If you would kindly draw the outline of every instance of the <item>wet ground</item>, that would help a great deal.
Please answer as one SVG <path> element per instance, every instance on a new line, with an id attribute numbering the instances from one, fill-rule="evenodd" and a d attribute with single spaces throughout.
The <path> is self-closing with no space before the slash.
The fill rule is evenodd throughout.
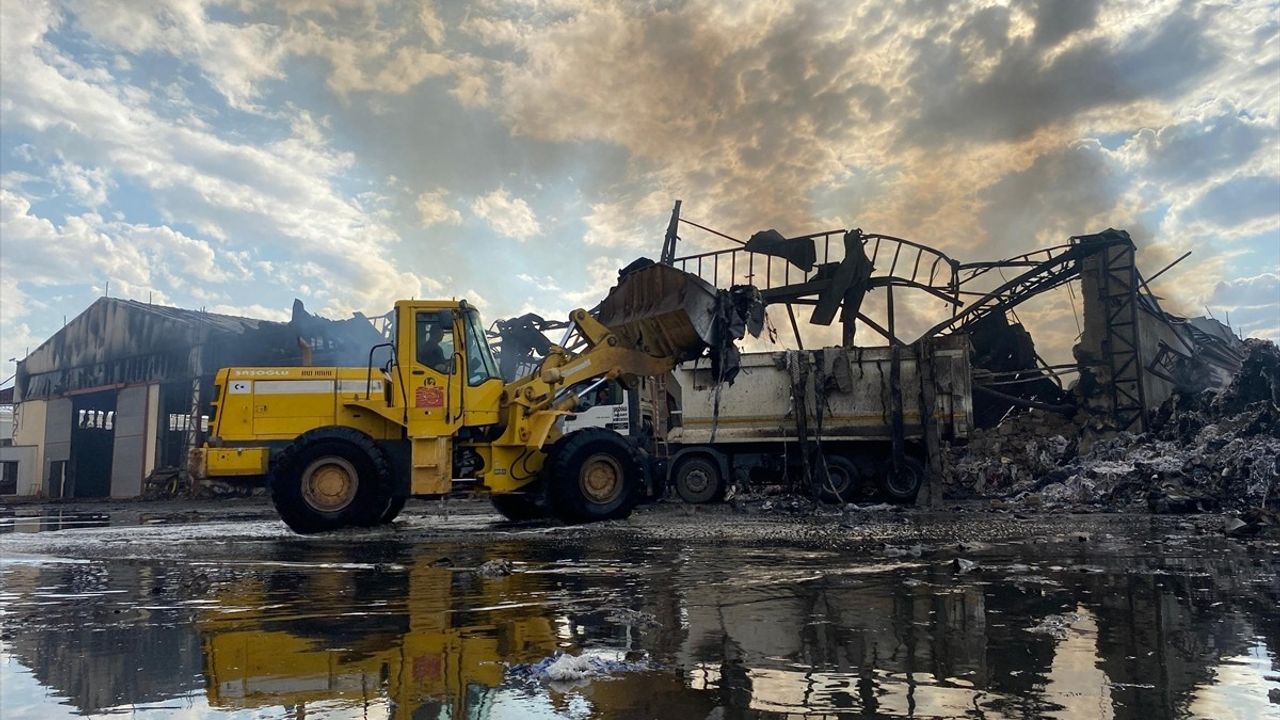
<path id="1" fill-rule="evenodd" d="M 789 518 L 674 505 L 649 507 L 629 521 L 578 528 L 504 525 L 477 504 L 414 505 L 394 528 L 304 538 L 289 533 L 260 500 L 194 505 L 21 506 L 0 512 L 0 718 L 79 716 L 289 718 L 785 718 L 806 717 L 1141 718 L 1280 718 L 1280 545 L 1221 538 L 1218 519 L 1112 515 L 1019 517 L 985 512 L 938 516 L 891 512 L 853 512 L 813 518 Z M 561 652 L 588 659 L 551 662 Z"/>

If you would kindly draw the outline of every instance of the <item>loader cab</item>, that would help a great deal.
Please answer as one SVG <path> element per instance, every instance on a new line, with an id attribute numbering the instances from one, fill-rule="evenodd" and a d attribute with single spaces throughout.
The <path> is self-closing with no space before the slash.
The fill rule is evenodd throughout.
<path id="1" fill-rule="evenodd" d="M 463 301 L 401 301 L 396 304 L 397 381 L 403 385 L 403 393 L 392 393 L 392 401 L 406 404 L 410 435 L 416 437 L 450 435 L 461 428 L 496 424 L 499 418 L 498 411 L 503 382 L 477 310 Z"/>

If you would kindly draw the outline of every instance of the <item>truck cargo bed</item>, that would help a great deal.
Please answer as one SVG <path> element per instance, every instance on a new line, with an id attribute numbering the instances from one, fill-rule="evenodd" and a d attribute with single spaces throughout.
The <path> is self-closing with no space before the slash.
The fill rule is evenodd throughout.
<path id="1" fill-rule="evenodd" d="M 741 372 L 734 383 L 720 385 L 717 413 L 716 389 L 708 363 L 682 363 L 673 373 L 682 395 L 680 426 L 672 430 L 667 440 L 678 445 L 798 441 L 797 392 L 803 392 L 804 424 L 812 437 L 822 440 L 886 441 L 892 437 L 890 381 L 891 349 L 887 347 L 829 348 L 810 351 L 795 350 L 742 354 Z M 918 355 L 921 351 L 931 364 L 936 396 L 934 415 L 943 438 L 965 438 L 973 424 L 968 338 L 949 335 L 918 346 L 900 348 L 900 370 L 905 438 L 922 437 L 921 406 L 922 391 Z"/>

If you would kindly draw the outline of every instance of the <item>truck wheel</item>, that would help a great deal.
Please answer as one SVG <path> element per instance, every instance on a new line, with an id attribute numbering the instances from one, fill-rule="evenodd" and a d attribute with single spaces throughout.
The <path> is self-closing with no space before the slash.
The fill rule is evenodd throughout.
<path id="1" fill-rule="evenodd" d="M 521 522 L 542 519 L 547 517 L 546 509 L 538 503 L 536 499 L 528 494 L 521 492 L 494 494 L 489 495 L 491 502 L 496 511 L 509 521 L 516 522 Z"/>
<path id="2" fill-rule="evenodd" d="M 896 474 L 893 471 L 893 463 L 891 459 L 882 464 L 880 478 L 880 489 L 889 500 L 900 502 L 907 502 L 913 500 L 923 485 L 926 474 L 925 466 L 916 458 L 909 456 L 904 456 Z"/>
<path id="3" fill-rule="evenodd" d="M 272 470 L 270 481 L 272 501 L 283 521 L 296 533 L 307 534 L 354 526 L 375 526 L 390 508 L 390 466 L 384 454 L 374 441 L 358 431 L 336 428 L 309 432 L 301 436 L 280 454 Z"/>
<path id="4" fill-rule="evenodd" d="M 398 516 L 405 506 L 408 499 L 408 496 L 396 496 L 391 498 L 387 507 L 382 513 L 378 520 L 378 524 L 388 524 L 394 521 Z"/>
<path id="5" fill-rule="evenodd" d="M 820 479 L 819 496 L 823 501 L 831 503 L 849 503 L 853 501 L 857 493 L 860 480 L 860 474 L 856 465 L 850 460 L 842 456 L 830 455 L 825 455 L 826 477 Z"/>
<path id="6" fill-rule="evenodd" d="M 696 455 L 682 460 L 675 470 L 674 481 L 676 492 L 685 503 L 700 504 L 723 498 L 724 484 L 720 468 L 713 458 L 700 455 Z"/>
<path id="7" fill-rule="evenodd" d="M 547 465 L 550 496 L 556 516 L 568 522 L 588 522 L 628 517 L 638 500 L 644 477 L 638 454 L 629 441 L 615 432 L 600 428 L 585 428 L 564 436 L 552 447 Z"/>

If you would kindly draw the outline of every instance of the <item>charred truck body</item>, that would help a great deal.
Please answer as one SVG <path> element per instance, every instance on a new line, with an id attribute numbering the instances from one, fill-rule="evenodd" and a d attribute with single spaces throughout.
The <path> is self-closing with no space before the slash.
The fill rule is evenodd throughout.
<path id="1" fill-rule="evenodd" d="M 921 344 L 923 358 L 910 353 L 900 360 L 900 384 L 905 400 L 902 411 L 903 467 L 896 473 L 891 466 L 894 431 L 890 347 L 828 348 L 812 351 L 793 350 L 742 354 L 740 372 L 732 385 L 718 385 L 707 363 L 684 363 L 672 373 L 682 393 L 678 425 L 667 434 L 670 450 L 670 479 L 678 495 L 687 502 L 706 502 L 722 498 L 728 487 L 743 487 L 763 481 L 781 481 L 832 502 L 850 502 L 861 497 L 866 489 L 875 488 L 887 499 L 900 502 L 913 500 L 922 486 L 927 472 L 923 386 L 930 376 L 937 389 L 931 418 L 945 440 L 964 439 L 972 425 L 968 339 L 959 335 Z"/>

